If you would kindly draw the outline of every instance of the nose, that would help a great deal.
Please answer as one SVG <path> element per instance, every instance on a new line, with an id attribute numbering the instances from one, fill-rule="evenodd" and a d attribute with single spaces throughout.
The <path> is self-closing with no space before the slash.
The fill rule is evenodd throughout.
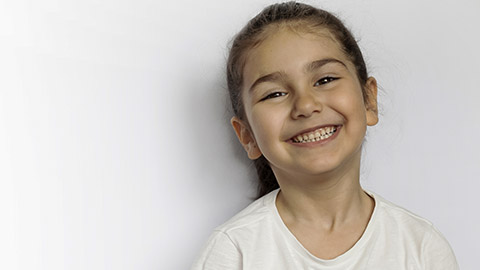
<path id="1" fill-rule="evenodd" d="M 310 117 L 315 113 L 320 113 L 322 110 L 322 104 L 310 89 L 306 91 L 302 91 L 302 93 L 297 92 L 294 101 L 291 118 L 295 119 L 306 118 Z"/>

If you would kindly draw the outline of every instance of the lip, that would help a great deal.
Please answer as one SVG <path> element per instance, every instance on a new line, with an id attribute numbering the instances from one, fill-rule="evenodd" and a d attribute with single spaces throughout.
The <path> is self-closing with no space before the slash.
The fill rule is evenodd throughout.
<path id="1" fill-rule="evenodd" d="M 323 125 L 312 128 L 306 129 L 300 132 L 293 136 L 289 139 L 286 142 L 292 145 L 293 145 L 301 147 L 308 147 L 316 145 L 322 145 L 327 143 L 333 140 L 338 136 L 339 132 L 343 126 L 339 125 L 327 124 L 328 125 Z M 313 142 L 297 143 L 293 142 L 293 138 L 301 134 L 302 134 L 314 131 L 318 129 L 326 127 L 330 127 L 331 126 L 335 126 L 336 128 L 336 132 L 331 136 L 326 139 L 318 141 Z"/>

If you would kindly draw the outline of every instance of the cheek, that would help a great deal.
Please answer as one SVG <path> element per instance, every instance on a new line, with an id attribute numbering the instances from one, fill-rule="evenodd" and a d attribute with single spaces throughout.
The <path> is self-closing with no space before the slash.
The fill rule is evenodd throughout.
<path id="1" fill-rule="evenodd" d="M 281 134 L 281 131 L 283 126 L 284 114 L 282 111 L 271 108 L 258 108 L 252 110 L 250 114 L 250 124 L 256 140 L 260 146 L 268 143 L 278 139 Z"/>
<path id="2" fill-rule="evenodd" d="M 251 126 L 258 140 L 259 139 L 263 139 L 260 137 L 268 135 L 270 133 L 274 132 L 276 118 L 274 113 L 268 112 L 263 112 L 259 110 L 257 111 L 252 113 L 251 116 Z"/>
<path id="3" fill-rule="evenodd" d="M 362 94 L 360 90 L 351 90 L 347 91 L 340 91 L 335 93 L 334 95 L 330 96 L 330 101 L 333 108 L 342 114 L 347 121 L 356 120 L 356 121 L 361 120 L 362 124 L 366 119 L 366 111 L 364 103 Z"/>

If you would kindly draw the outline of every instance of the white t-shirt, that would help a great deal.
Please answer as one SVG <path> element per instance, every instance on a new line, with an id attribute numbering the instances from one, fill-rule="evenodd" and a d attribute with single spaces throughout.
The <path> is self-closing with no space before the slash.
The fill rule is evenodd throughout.
<path id="1" fill-rule="evenodd" d="M 302 269 L 355 270 L 365 269 L 372 270 L 457 270 L 458 266 L 453 251 L 441 233 L 434 228 L 430 222 L 413 214 L 408 211 L 389 202 L 377 195 L 369 192 L 375 201 L 375 208 L 364 234 L 350 250 L 334 259 L 328 260 L 319 259 L 306 250 L 284 224 L 276 208 L 275 201 L 279 190 L 277 189 L 257 200 L 214 231 L 193 266 L 192 270 L 229 270 L 233 269 L 262 270 Z"/>

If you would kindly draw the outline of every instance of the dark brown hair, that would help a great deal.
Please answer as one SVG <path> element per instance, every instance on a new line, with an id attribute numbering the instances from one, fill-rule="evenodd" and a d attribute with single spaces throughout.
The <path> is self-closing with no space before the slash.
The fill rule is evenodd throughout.
<path id="1" fill-rule="evenodd" d="M 248 123 L 243 106 L 242 95 L 243 72 L 248 51 L 256 47 L 271 34 L 270 28 L 277 26 L 286 26 L 300 32 L 312 33 L 318 33 L 328 31 L 339 45 L 344 53 L 355 66 L 359 81 L 362 86 L 366 84 L 368 76 L 366 66 L 361 52 L 356 41 L 351 33 L 338 18 L 326 11 L 304 4 L 292 1 L 292 2 L 274 4 L 269 6 L 248 22 L 246 26 L 236 35 L 231 46 L 229 56 L 227 62 L 227 83 L 234 114 L 242 120 Z M 260 197 L 279 187 L 278 183 L 268 161 L 262 156 L 253 162 L 257 171 L 259 182 L 256 196 Z M 364 99 L 366 98 L 365 90 L 363 92 Z"/>

